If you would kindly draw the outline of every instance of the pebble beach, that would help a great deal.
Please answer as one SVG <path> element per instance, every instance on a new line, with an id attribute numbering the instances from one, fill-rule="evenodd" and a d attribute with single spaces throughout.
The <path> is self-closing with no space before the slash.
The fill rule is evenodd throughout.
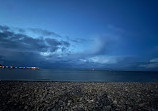
<path id="1" fill-rule="evenodd" d="M 39 81 L 0 81 L 0 111 L 158 111 L 158 83 L 153 83 L 125 82 L 61 82 Z"/>

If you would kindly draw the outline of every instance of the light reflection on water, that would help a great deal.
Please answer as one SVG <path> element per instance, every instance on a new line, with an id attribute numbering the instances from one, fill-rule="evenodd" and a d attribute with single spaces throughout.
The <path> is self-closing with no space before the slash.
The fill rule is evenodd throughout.
<path id="1" fill-rule="evenodd" d="M 41 81 L 85 81 L 83 82 L 92 81 L 96 81 L 103 82 L 101 81 L 110 82 L 158 82 L 158 72 L 133 72 L 113 71 L 95 70 L 96 71 L 86 70 L 61 70 L 43 69 L 38 70 L 22 69 L 0 69 L 0 80 L 26 80 L 30 81 L 34 80 Z"/>

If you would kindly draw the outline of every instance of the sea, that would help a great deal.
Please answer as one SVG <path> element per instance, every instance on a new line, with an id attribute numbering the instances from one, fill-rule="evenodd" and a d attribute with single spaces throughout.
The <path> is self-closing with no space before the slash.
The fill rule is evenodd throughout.
<path id="1" fill-rule="evenodd" d="M 48 69 L 41 69 L 37 70 L 29 69 L 0 69 L 0 80 L 5 80 L 27 81 L 58 81 L 81 82 L 158 82 L 158 72 L 140 71 L 118 71 L 100 70 L 66 70 Z"/>

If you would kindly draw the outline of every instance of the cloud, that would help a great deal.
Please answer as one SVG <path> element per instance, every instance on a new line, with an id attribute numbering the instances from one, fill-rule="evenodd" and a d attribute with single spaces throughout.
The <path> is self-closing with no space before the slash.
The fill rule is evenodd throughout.
<path id="1" fill-rule="evenodd" d="M 114 56 L 100 55 L 96 55 L 98 56 L 84 57 L 79 59 L 79 60 L 83 65 L 84 66 L 90 67 L 90 65 L 92 69 L 92 67 L 95 68 L 109 69 L 118 70 L 130 70 L 128 71 L 133 70 L 145 70 L 145 68 L 144 67 L 140 67 L 141 64 L 144 64 L 143 60 L 140 59 L 142 58 L 130 56 Z"/>
<path id="2" fill-rule="evenodd" d="M 149 68 L 158 68 L 158 63 L 150 63 L 148 64 L 140 65 L 140 67 Z"/>
<path id="3" fill-rule="evenodd" d="M 22 34 L 15 34 L 14 32 L 4 31 L 5 32 L 1 32 L 0 35 L 0 43 L 1 49 L 5 49 L 7 52 L 7 50 L 20 51 L 30 52 L 33 51 L 41 51 L 45 48 L 49 48 L 44 44 L 43 45 L 43 40 L 41 39 L 35 39 L 29 36 Z"/>
<path id="4" fill-rule="evenodd" d="M 51 36 L 62 37 L 60 35 L 54 32 L 42 29 L 38 28 L 30 28 L 28 29 L 34 33 L 39 34 L 41 34 L 43 36 Z"/>
<path id="5" fill-rule="evenodd" d="M 48 59 L 49 57 L 49 60 L 52 59 L 48 62 L 52 62 L 55 60 L 52 58 L 57 58 L 57 57 L 68 53 L 70 44 L 69 42 L 64 40 L 60 40 L 48 38 L 35 38 L 29 35 L 22 33 L 19 32 L 19 33 L 9 30 L 10 28 L 6 26 L 0 26 L 0 60 L 1 62 L 3 57 L 3 61 L 7 62 L 8 63 L 12 61 L 12 62 L 17 63 L 24 63 L 22 62 L 28 63 L 28 62 L 32 63 L 33 61 L 36 63 L 39 61 L 45 61 L 45 63 Z M 22 29 L 25 31 L 27 30 Z"/>
<path id="6" fill-rule="evenodd" d="M 151 59 L 150 62 L 157 62 L 158 64 L 158 58 L 153 58 L 155 59 Z"/>
<path id="7" fill-rule="evenodd" d="M 9 27 L 7 26 L 1 26 L 0 24 L 0 29 L 1 31 L 5 31 L 9 30 Z"/>
<path id="8" fill-rule="evenodd" d="M 106 35 L 98 36 L 94 36 L 88 39 L 86 39 L 83 41 L 77 42 L 77 46 L 74 46 L 74 53 L 77 53 L 79 55 L 90 56 L 101 55 L 105 55 L 110 53 L 114 51 L 118 51 L 115 49 L 119 48 L 116 46 L 119 46 L 121 39 L 118 41 L 119 37 L 111 34 L 104 34 Z"/>
<path id="9" fill-rule="evenodd" d="M 145 67 L 143 68 L 151 69 L 158 68 L 158 58 L 154 58 L 154 59 L 149 60 L 149 62 L 144 64 L 141 64 L 140 67 Z"/>
<path id="10" fill-rule="evenodd" d="M 80 62 L 87 63 L 100 64 L 105 64 L 103 65 L 110 64 L 116 64 L 121 60 L 120 57 L 112 56 L 98 55 L 99 56 L 95 56 L 84 58 L 83 60 L 83 58 L 78 60 L 82 61 Z"/>
<path id="11" fill-rule="evenodd" d="M 80 61 L 85 63 L 86 62 L 88 61 L 85 59 L 79 59 Z"/>
<path id="12" fill-rule="evenodd" d="M 81 68 L 91 68 L 93 67 L 98 68 L 121 69 L 131 69 L 135 70 L 144 69 L 158 68 L 158 58 L 151 59 L 148 63 L 144 62 L 138 62 L 141 60 L 138 58 L 127 56 L 120 56 L 115 53 L 119 50 L 122 40 L 120 36 L 119 35 L 111 34 L 105 34 L 101 36 L 94 36 L 90 38 L 78 38 L 76 39 L 72 38 L 68 38 L 60 36 L 61 37 L 54 35 L 57 33 L 49 33 L 52 31 L 49 31 L 41 29 L 36 29 L 32 30 L 33 34 L 28 32 L 28 29 L 16 28 L 14 28 L 6 26 L 0 26 L 0 63 L 3 64 L 1 63 L 8 65 L 36 65 L 44 67 L 52 67 L 50 68 L 57 67 L 71 67 L 76 68 L 74 67 Z M 40 36 L 38 35 L 42 35 L 42 37 Z M 21 31 L 18 30 L 20 29 Z"/>
<path id="13" fill-rule="evenodd" d="M 94 56 L 96 57 L 92 57 L 88 59 L 89 61 L 90 62 L 104 64 L 113 64 L 117 63 L 117 59 L 115 57 L 107 56 L 109 57 L 105 56 Z"/>

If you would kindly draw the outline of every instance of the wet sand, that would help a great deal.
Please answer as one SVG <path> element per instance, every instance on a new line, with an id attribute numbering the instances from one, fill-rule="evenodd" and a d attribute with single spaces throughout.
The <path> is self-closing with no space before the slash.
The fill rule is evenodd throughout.
<path id="1" fill-rule="evenodd" d="M 21 110 L 30 111 L 44 111 L 42 110 L 49 111 L 158 111 L 158 83 L 149 83 L 127 82 L 38 82 L 6 81 L 0 81 L 0 111 L 23 111 Z"/>

